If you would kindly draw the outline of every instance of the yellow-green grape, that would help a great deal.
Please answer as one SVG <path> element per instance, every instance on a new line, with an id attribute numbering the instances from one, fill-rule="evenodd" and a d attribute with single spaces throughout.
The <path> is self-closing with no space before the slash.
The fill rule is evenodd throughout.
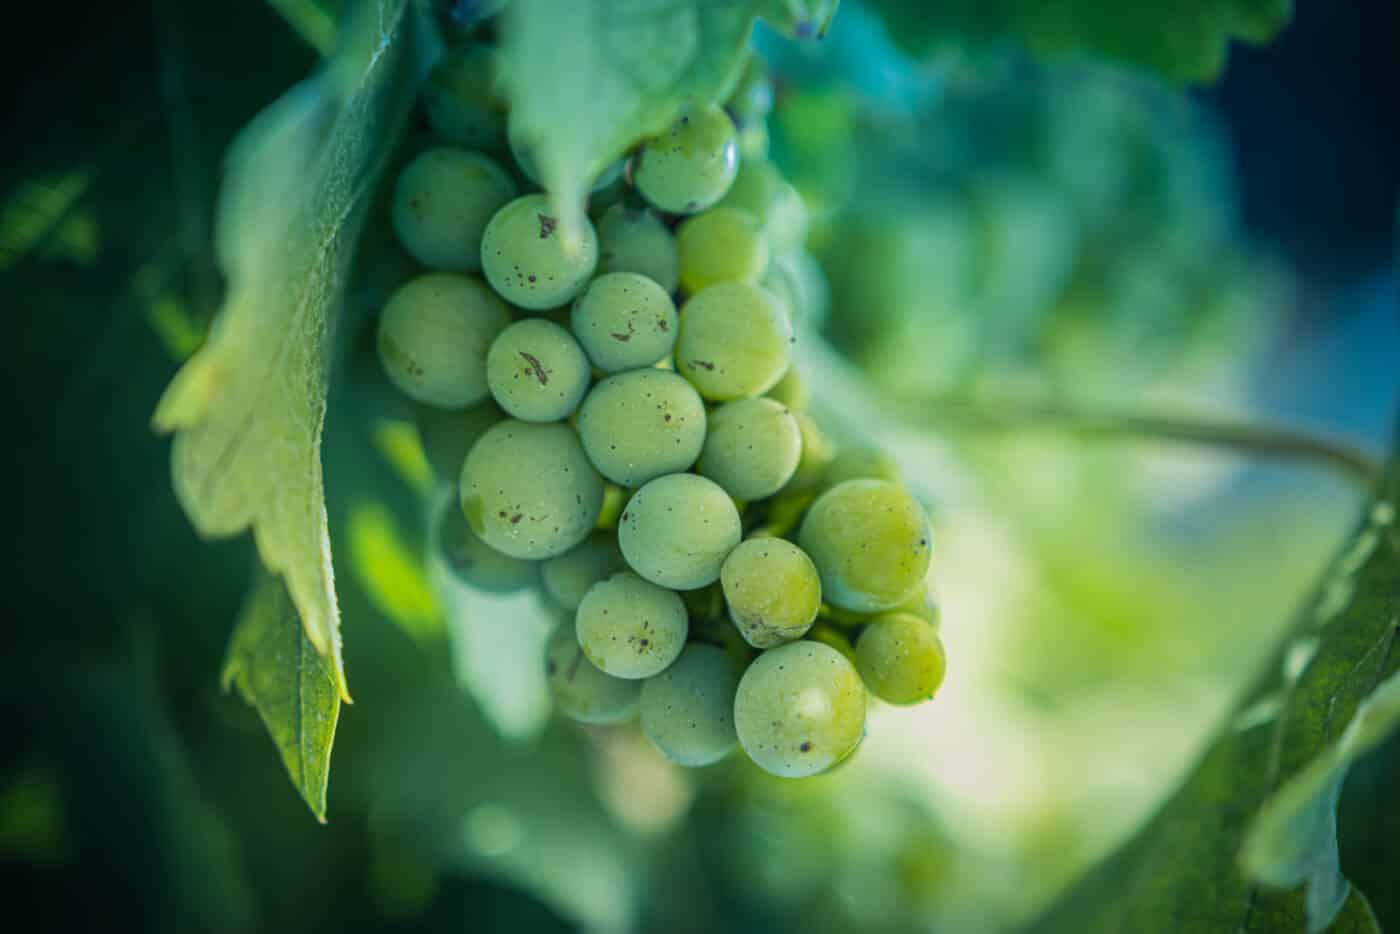
<path id="1" fill-rule="evenodd" d="M 637 487 L 654 478 L 688 469 L 698 458 L 705 441 L 707 418 L 702 400 L 690 384 L 675 373 L 658 369 L 641 369 L 619 373 L 601 380 L 588 393 L 579 411 L 578 430 L 589 459 L 605 478 L 623 486 Z"/>
<path id="2" fill-rule="evenodd" d="M 647 581 L 630 572 L 621 572 L 597 583 L 584 595 L 576 613 L 576 634 L 585 655 L 598 669 L 617 678 L 644 679 L 664 671 L 680 654 L 684 647 L 688 630 L 688 616 L 678 593 Z"/>
<path id="3" fill-rule="evenodd" d="M 770 248 L 776 256 L 800 247 L 806 236 L 807 212 L 800 194 L 768 160 L 745 158 L 729 191 L 716 207 L 742 210 L 750 214 L 768 239 Z"/>
<path id="4" fill-rule="evenodd" d="M 598 220 L 599 257 L 597 273 L 629 272 L 646 276 L 660 285 L 668 294 L 676 291 L 679 283 L 679 258 L 674 236 L 655 214 L 647 209 L 635 209 L 619 204 L 608 208 Z"/>
<path id="5" fill-rule="evenodd" d="M 404 169 L 396 182 L 392 210 L 393 227 L 406 251 L 426 267 L 475 273 L 481 269 L 481 245 L 483 233 L 491 217 L 517 194 L 515 185 L 503 169 L 485 155 L 447 147 L 434 147 L 419 154 Z"/>
<path id="6" fill-rule="evenodd" d="M 482 241 L 482 266 L 487 282 L 506 300 L 524 309 L 541 311 L 559 307 L 574 298 L 585 287 L 597 264 L 598 242 L 591 221 L 581 217 L 578 243 L 567 243 L 547 196 L 532 193 L 516 199 L 500 209 L 488 223 Z"/>
<path id="7" fill-rule="evenodd" d="M 727 192 L 737 172 L 739 157 L 734 124 L 720 107 L 709 105 L 688 111 L 660 135 L 645 142 L 636 155 L 632 178 L 638 192 L 652 205 L 663 211 L 682 214 L 700 211 L 714 204 Z"/>
<path id="8" fill-rule="evenodd" d="M 898 613 L 878 617 L 862 631 L 856 642 L 856 664 L 862 678 L 873 694 L 891 704 L 906 705 L 914 704 L 931 698 L 943 681 L 946 669 L 946 656 L 936 630 L 925 620 L 910 614 Z"/>
<path id="9" fill-rule="evenodd" d="M 813 493 L 817 490 L 835 456 L 835 448 L 810 415 L 796 410 L 794 414 L 801 436 L 801 458 L 797 469 L 785 488 L 783 494 Z"/>
<path id="10" fill-rule="evenodd" d="M 796 778 L 818 774 L 840 762 L 856 748 L 864 734 L 867 700 L 866 689 L 854 665 L 835 649 L 815 641 L 803 640 L 765 651 L 750 665 L 740 681 L 735 700 L 735 724 L 740 745 L 757 766 L 775 775 Z"/>
<path id="11" fill-rule="evenodd" d="M 872 479 L 849 480 L 822 493 L 811 505 L 799 531 L 798 542 L 818 567 L 825 599 L 836 607 L 859 612 L 874 612 L 896 608 L 923 587 L 931 556 L 930 528 L 924 510 L 907 490 L 895 482 Z"/>
<path id="12" fill-rule="evenodd" d="M 859 479 L 878 479 L 897 482 L 901 479 L 898 466 L 891 455 L 880 449 L 872 447 L 854 447 L 841 450 L 829 464 L 822 479 L 823 487 L 830 488 L 848 480 Z"/>
<path id="13" fill-rule="evenodd" d="M 857 664 L 855 650 L 845 632 L 825 620 L 819 620 L 806 635 L 806 639 L 827 645 L 839 652 L 853 664 Z"/>
<path id="14" fill-rule="evenodd" d="M 681 284 L 686 291 L 693 294 L 713 284 L 729 281 L 756 281 L 762 274 L 768 262 L 768 243 L 757 221 L 746 211 L 719 206 L 687 219 L 678 229 L 677 234 Z"/>
<path id="15" fill-rule="evenodd" d="M 615 532 L 621 514 L 631 494 L 630 490 L 610 482 L 605 482 L 604 501 L 596 526 L 600 530 Z"/>
<path id="16" fill-rule="evenodd" d="M 490 546 L 512 557 L 539 560 L 562 554 L 583 541 L 594 528 L 603 500 L 603 481 L 586 456 L 574 430 L 565 423 L 532 423 L 511 419 L 495 424 L 474 444 L 465 461 L 460 480 L 462 510 L 473 531 Z"/>
<path id="17" fill-rule="evenodd" d="M 670 354 L 678 332 L 677 311 L 668 293 L 655 281 L 637 273 L 616 272 L 598 275 L 573 304 L 570 327 L 595 367 L 607 373 L 649 367 Z"/>
<path id="18" fill-rule="evenodd" d="M 637 714 L 642 682 L 612 677 L 602 672 L 585 657 L 576 637 L 574 627 L 566 623 L 560 625 L 548 643 L 545 666 L 548 686 L 557 707 L 565 716 L 580 722 L 599 725 L 625 722 Z"/>
<path id="19" fill-rule="evenodd" d="M 500 334 L 490 348 L 487 359 L 487 382 L 492 395 L 501 408 L 516 418 L 534 422 L 556 421 L 565 418 L 577 408 L 588 390 L 591 377 L 589 362 L 578 342 L 568 330 L 548 320 L 528 319 L 513 323 Z"/>
<path id="20" fill-rule="evenodd" d="M 810 392 L 806 382 L 795 366 L 789 368 L 780 381 L 766 393 L 767 397 L 776 401 L 794 413 L 805 413 L 810 402 Z"/>
<path id="21" fill-rule="evenodd" d="M 762 537 L 745 540 L 726 557 L 721 572 L 721 582 L 730 617 L 746 641 L 755 648 L 766 649 L 800 638 L 813 625 L 821 604 L 821 582 L 814 563 L 799 547 L 782 538 Z"/>
<path id="22" fill-rule="evenodd" d="M 616 573 L 626 570 L 626 564 L 618 547 L 615 534 L 596 530 L 581 544 L 561 555 L 544 561 L 540 566 L 540 578 L 545 593 L 558 605 L 569 610 L 576 610 L 585 594 L 595 584 Z"/>
<path id="23" fill-rule="evenodd" d="M 415 419 L 424 453 L 439 482 L 456 484 L 469 449 L 486 430 L 507 416 L 489 399 L 463 410 L 447 410 L 419 404 L 415 410 Z"/>
<path id="24" fill-rule="evenodd" d="M 491 47 L 478 44 L 448 53 L 432 71 L 421 95 L 431 128 L 448 141 L 469 149 L 494 150 L 500 143 L 504 128 L 504 102 L 497 86 L 497 56 Z"/>
<path id="25" fill-rule="evenodd" d="M 449 499 L 435 517 L 435 540 L 442 556 L 449 569 L 462 581 L 480 590 L 496 593 L 514 592 L 533 585 L 539 580 L 537 563 L 510 557 L 489 546 L 474 534 L 456 504 Z"/>
<path id="26" fill-rule="evenodd" d="M 733 401 L 720 406 L 710 413 L 707 433 L 696 471 L 716 482 L 735 499 L 749 501 L 769 497 L 783 488 L 797 469 L 801 456 L 801 434 L 796 417 L 773 399 L 760 397 Z"/>
<path id="27" fill-rule="evenodd" d="M 623 513 L 619 525 L 619 544 L 628 564 L 642 577 L 661 586 L 679 590 L 698 589 L 719 580 L 722 562 L 741 539 L 742 529 L 739 514 L 732 499 L 717 485 L 705 478 L 692 474 L 670 474 L 650 481 L 635 493 Z"/>
<path id="28" fill-rule="evenodd" d="M 689 298 L 682 311 L 675 355 L 677 368 L 707 400 L 722 401 L 760 395 L 773 387 L 788 369 L 793 332 L 789 318 L 779 301 L 756 285 L 740 282 L 726 282 L 710 286 Z"/>
<path id="29" fill-rule="evenodd" d="M 687 645 L 677 660 L 663 672 L 646 680 L 641 691 L 640 716 L 642 732 L 668 760 L 687 767 L 701 767 L 720 761 L 736 747 L 737 739 L 733 717 L 734 701 L 742 668 L 723 650 L 712 646 L 694 643 Z"/>
<path id="30" fill-rule="evenodd" d="M 486 380 L 486 357 L 490 344 L 511 321 L 505 304 L 480 281 L 470 276 L 431 272 L 417 277 L 399 287 L 387 302 L 378 323 L 377 353 L 388 378 L 398 389 L 416 401 L 441 408 L 458 409 L 483 401 L 488 395 Z"/>

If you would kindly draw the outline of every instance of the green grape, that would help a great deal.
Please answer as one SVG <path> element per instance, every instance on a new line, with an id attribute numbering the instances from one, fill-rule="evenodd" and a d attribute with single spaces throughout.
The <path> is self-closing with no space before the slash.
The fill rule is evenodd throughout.
<path id="1" fill-rule="evenodd" d="M 897 463 L 886 451 L 872 447 L 854 447 L 841 450 L 828 465 L 822 479 L 822 487 L 829 488 L 851 479 L 876 479 L 899 482 L 901 478 Z"/>
<path id="2" fill-rule="evenodd" d="M 474 444 L 465 461 L 460 480 L 460 492 L 463 511 L 474 532 L 493 548 L 513 557 L 539 560 L 561 554 L 583 541 L 593 529 L 602 506 L 603 481 L 588 460 L 574 430 L 565 423 L 536 424 L 510 419 L 493 426 Z"/>
<path id="3" fill-rule="evenodd" d="M 716 207 L 743 210 L 751 215 L 767 238 L 773 255 L 780 255 L 800 247 L 806 236 L 806 208 L 799 193 L 769 161 L 760 158 L 754 159 L 744 158 L 729 191 Z"/>
<path id="4" fill-rule="evenodd" d="M 545 665 L 549 689 L 558 708 L 565 716 L 580 722 L 592 724 L 614 724 L 624 722 L 636 714 L 640 698 L 641 682 L 613 677 L 602 672 L 585 657 L 575 635 L 574 627 L 566 623 L 560 625 L 548 644 Z"/>
<path id="5" fill-rule="evenodd" d="M 423 89 L 422 96 L 429 122 L 433 130 L 447 140 L 468 149 L 493 150 L 500 144 L 504 123 L 504 103 L 497 88 L 497 55 L 491 47 L 478 44 L 448 53 L 432 71 Z"/>
<path id="6" fill-rule="evenodd" d="M 837 607 L 858 612 L 873 612 L 890 609 L 903 603 L 921 588 L 930 563 L 931 546 L 929 524 L 921 505 L 899 484 L 881 479 L 848 480 L 822 493 L 811 506 L 797 537 L 818 568 L 826 601 Z"/>
<path id="7" fill-rule="evenodd" d="M 891 704 L 910 705 L 931 698 L 943 681 L 946 669 L 946 656 L 936 630 L 925 620 L 911 614 L 898 613 L 878 617 L 861 632 L 855 646 L 857 667 L 862 678 L 873 694 Z"/>
<path id="8" fill-rule="evenodd" d="M 784 494 L 813 493 L 818 488 L 835 455 L 834 447 L 812 417 L 804 412 L 797 411 L 793 413 L 797 421 L 801 437 L 801 456 L 798 467 L 784 489 Z"/>
<path id="9" fill-rule="evenodd" d="M 720 401 L 759 395 L 776 385 L 788 368 L 793 334 L 791 324 L 780 302 L 764 290 L 747 282 L 725 282 L 706 288 L 689 299 L 682 310 L 675 355 L 678 370 L 691 381 L 706 399 Z"/>
<path id="10" fill-rule="evenodd" d="M 377 353 L 388 378 L 398 389 L 416 401 L 441 408 L 459 409 L 487 399 L 486 356 L 490 344 L 511 321 L 505 304 L 480 281 L 470 276 L 431 272 L 414 278 L 397 289 L 387 302 L 378 323 Z"/>
<path id="11" fill-rule="evenodd" d="M 719 762 L 735 748 L 737 741 L 733 717 L 734 701 L 741 670 L 724 650 L 712 646 L 692 643 L 687 645 L 677 660 L 663 672 L 646 680 L 641 690 L 640 715 L 642 732 L 668 760 L 687 767 L 700 767 Z"/>
<path id="12" fill-rule="evenodd" d="M 706 438 L 706 413 L 700 397 L 686 380 L 674 373 L 658 369 L 639 369 L 613 375 L 598 382 L 585 398 L 579 412 L 578 430 L 589 459 L 604 477 L 623 486 L 637 487 L 656 477 L 689 469 L 699 456 Z"/>
<path id="13" fill-rule="evenodd" d="M 621 572 L 595 584 L 583 597 L 576 614 L 576 634 L 585 655 L 598 669 L 617 678 L 644 679 L 664 671 L 680 654 L 685 644 L 688 628 L 688 619 L 685 606 L 678 593 L 647 581 L 630 572 Z"/>
<path id="14" fill-rule="evenodd" d="M 690 110 L 659 136 L 645 141 L 635 157 L 633 181 L 639 193 L 653 206 L 670 213 L 693 213 L 713 205 L 727 192 L 737 172 L 739 159 L 734 125 L 726 113 L 717 106 L 711 105 Z"/>
<path id="15" fill-rule="evenodd" d="M 732 499 L 710 480 L 693 474 L 670 474 L 650 481 L 635 494 L 623 512 L 619 526 L 619 544 L 628 564 L 642 577 L 664 587 L 680 590 L 698 589 L 719 580 L 723 560 L 739 542 L 742 534 L 740 517 Z"/>
<path id="16" fill-rule="evenodd" d="M 856 655 L 855 650 L 845 632 L 825 620 L 819 620 L 808 632 L 805 638 L 824 644 L 838 651 L 854 665 L 856 661 Z"/>
<path id="17" fill-rule="evenodd" d="M 489 399 L 463 410 L 446 410 L 419 404 L 415 410 L 415 419 L 424 453 L 439 482 L 457 483 L 463 463 L 470 448 L 484 432 L 506 416 L 494 402 Z"/>
<path id="18" fill-rule="evenodd" d="M 631 494 L 630 490 L 607 481 L 605 485 L 603 506 L 596 524 L 596 529 L 615 532 L 621 514 Z"/>
<path id="19" fill-rule="evenodd" d="M 730 617 L 746 641 L 755 648 L 766 649 L 800 638 L 813 624 L 821 604 L 821 581 L 812 560 L 797 546 L 782 538 L 760 537 L 746 540 L 730 552 L 722 565 L 721 582 Z"/>
<path id="20" fill-rule="evenodd" d="M 404 169 L 396 182 L 392 210 L 392 225 L 406 251 L 426 267 L 463 272 L 478 272 L 481 267 L 481 245 L 483 232 L 492 216 L 516 195 L 516 187 L 504 170 L 484 155 L 446 147 L 434 147 L 419 154 Z"/>
<path id="21" fill-rule="evenodd" d="M 688 219 L 680 225 L 676 236 L 679 258 L 681 284 L 687 292 L 693 294 L 712 284 L 729 281 L 755 282 L 762 274 L 768 262 L 768 245 L 760 226 L 749 213 L 735 208 L 716 207 Z"/>
<path id="22" fill-rule="evenodd" d="M 540 565 L 540 576 L 544 591 L 556 604 L 571 611 L 577 609 L 585 593 L 596 583 L 626 569 L 626 564 L 618 547 L 615 534 L 603 531 L 595 531 L 583 542 L 566 553 L 546 560 Z"/>
<path id="23" fill-rule="evenodd" d="M 856 668 L 839 651 L 819 642 L 804 640 L 783 645 L 762 653 L 749 667 L 739 682 L 734 709 L 736 730 L 741 747 L 760 768 L 777 776 L 796 778 L 818 774 L 841 761 L 855 749 L 864 735 L 867 693 Z"/>
<path id="24" fill-rule="evenodd" d="M 496 339 L 487 356 L 487 383 L 493 396 L 502 409 L 514 417 L 531 422 L 555 421 L 565 418 L 576 409 L 588 391 L 592 373 L 586 355 L 570 332 L 551 320 L 527 319 L 510 324 Z"/>
<path id="25" fill-rule="evenodd" d="M 594 279 L 574 303 L 571 314 L 571 327 L 594 366 L 607 373 L 649 367 L 670 354 L 678 332 L 678 315 L 669 294 L 656 282 L 640 274 L 627 272 L 615 272 L 601 275 Z"/>
<path id="26" fill-rule="evenodd" d="M 794 413 L 805 413 L 810 402 L 810 392 L 805 380 L 795 367 L 790 367 L 779 382 L 766 393 L 766 397 L 776 401 Z"/>
<path id="27" fill-rule="evenodd" d="M 559 307 L 575 297 L 593 274 L 597 262 L 598 242 L 591 222 L 582 217 L 579 242 L 572 245 L 566 243 L 547 197 L 539 193 L 516 198 L 499 210 L 488 223 L 482 241 L 482 266 L 487 281 L 506 300 L 524 309 L 538 311 Z"/>
<path id="28" fill-rule="evenodd" d="M 669 294 L 677 290 L 679 282 L 679 260 L 674 236 L 662 221 L 649 209 L 632 209 L 623 204 L 617 204 L 607 209 L 598 220 L 597 231 L 600 247 L 597 273 L 631 272 L 646 276 L 659 284 Z"/>
<path id="29" fill-rule="evenodd" d="M 538 579 L 538 568 L 534 562 L 517 559 L 503 554 L 483 542 L 471 529 L 457 504 L 449 498 L 435 516 L 436 531 L 434 537 L 443 559 L 451 571 L 463 582 L 483 591 L 498 593 L 512 592 L 534 585 Z"/>
<path id="30" fill-rule="evenodd" d="M 797 469 L 801 455 L 801 433 L 796 417 L 773 399 L 759 397 L 726 403 L 710 412 L 707 433 L 696 471 L 716 482 L 735 499 L 748 501 L 769 497 L 784 487 Z"/>

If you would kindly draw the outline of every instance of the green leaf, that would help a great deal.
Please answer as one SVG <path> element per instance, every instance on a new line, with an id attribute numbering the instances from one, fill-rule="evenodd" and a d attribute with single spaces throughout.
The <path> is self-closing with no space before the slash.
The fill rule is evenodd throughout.
<path id="1" fill-rule="evenodd" d="M 1307 609 L 1254 686 L 1239 703 L 1182 787 L 1130 842 L 1063 897 L 1033 929 L 1039 932 L 1099 930 L 1272 932 L 1302 930 L 1379 931 L 1363 894 L 1347 885 L 1338 868 L 1335 808 L 1348 767 L 1392 732 L 1400 721 L 1400 535 L 1396 526 L 1396 503 L 1400 496 L 1400 459 L 1397 455 L 1358 531 L 1336 558 Z"/>
<path id="2" fill-rule="evenodd" d="M 344 3 L 336 0 L 267 0 L 269 6 L 285 20 L 290 28 L 310 46 L 323 56 L 328 56 L 334 51 L 339 24 L 344 12 Z"/>
<path id="3" fill-rule="evenodd" d="M 824 38 L 835 16 L 840 0 L 764 0 L 759 13 L 770 25 L 784 34 L 797 39 Z"/>
<path id="4" fill-rule="evenodd" d="M 222 676 L 224 690 L 237 690 L 240 696 L 257 711 L 279 751 L 292 782 L 319 821 L 325 821 L 329 765 L 341 703 L 334 671 L 329 660 L 319 654 L 303 632 L 286 589 L 278 578 L 260 570 L 234 630 Z"/>
<path id="5" fill-rule="evenodd" d="M 1127 3 L 1113 0 L 943 0 L 936 4 L 902 0 L 871 0 L 871 5 L 884 15 L 894 38 L 919 55 L 934 47 L 1007 41 L 1021 42 L 1039 55 L 1085 52 L 1155 69 L 1169 79 L 1182 82 L 1207 82 L 1216 79 L 1223 70 L 1230 41 L 1237 39 L 1259 44 L 1269 41 L 1292 19 L 1292 0 L 1185 0 L 1175 3 Z"/>
<path id="6" fill-rule="evenodd" d="M 421 4 L 400 0 L 378 0 L 347 27 L 343 44 L 314 78 L 294 88 L 246 128 L 232 148 L 219 210 L 216 250 L 228 280 L 227 299 L 204 347 L 178 372 L 158 406 L 153 423 L 161 432 L 176 432 L 172 456 L 175 493 L 201 536 L 223 538 L 251 528 L 264 565 L 285 580 L 311 644 L 330 664 L 339 692 L 348 699 L 342 663 L 338 609 L 330 557 L 320 451 L 333 332 L 351 257 L 375 181 L 412 102 L 414 92 L 432 52 L 432 40 Z"/>

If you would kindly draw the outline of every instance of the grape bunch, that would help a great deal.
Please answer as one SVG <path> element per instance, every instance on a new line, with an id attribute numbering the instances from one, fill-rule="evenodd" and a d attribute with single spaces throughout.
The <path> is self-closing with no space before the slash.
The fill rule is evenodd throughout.
<path id="1" fill-rule="evenodd" d="M 794 778 L 819 773 L 848 757 L 863 738 L 870 694 L 892 704 L 913 704 L 933 696 L 945 672 L 936 613 L 925 586 L 931 551 L 929 519 L 882 452 L 857 448 L 838 452 L 806 412 L 806 387 L 789 363 L 804 292 L 789 275 L 804 237 L 800 199 L 764 155 L 771 84 L 752 62 L 721 105 L 695 106 L 598 174 L 578 237 L 568 238 L 535 175 L 532 141 L 514 127 L 497 93 L 492 49 L 479 45 L 451 52 L 430 77 L 423 104 L 434 138 L 397 174 L 391 216 L 398 242 L 423 270 L 395 289 L 378 319 L 377 350 L 387 378 L 418 405 L 425 452 L 443 474 L 460 478 L 458 503 L 435 518 L 434 541 L 451 569 L 470 586 L 499 593 L 535 587 L 562 618 L 543 660 L 556 707 L 577 722 L 612 725 L 635 718 L 661 754 L 687 767 L 714 764 L 738 746 L 765 771 Z"/>

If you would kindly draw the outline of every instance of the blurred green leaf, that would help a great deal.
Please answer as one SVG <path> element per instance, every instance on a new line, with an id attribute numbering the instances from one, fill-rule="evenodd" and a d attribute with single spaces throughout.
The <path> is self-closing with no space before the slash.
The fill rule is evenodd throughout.
<path id="1" fill-rule="evenodd" d="M 763 0 L 759 14 L 777 30 L 792 37 L 801 39 L 824 38 L 836 14 L 840 0 Z"/>
<path id="2" fill-rule="evenodd" d="M 173 472 L 177 497 L 202 536 L 224 537 L 252 528 L 262 562 L 273 572 L 284 576 L 310 642 L 330 663 L 340 693 L 347 698 L 340 644 L 339 615 L 331 567 L 320 453 L 332 335 L 354 247 L 375 181 L 411 105 L 416 86 L 430 58 L 432 41 L 422 5 L 404 0 L 379 0 L 347 28 L 344 43 L 314 79 L 297 86 L 252 122 L 233 145 L 220 206 L 215 248 L 228 278 L 228 298 L 205 346 L 178 372 L 156 410 L 155 426 L 174 433 Z"/>
<path id="3" fill-rule="evenodd" d="M 341 17 L 344 13 L 345 2 L 341 0 L 266 0 L 269 4 L 305 42 L 323 56 L 329 56 L 334 50 Z"/>

